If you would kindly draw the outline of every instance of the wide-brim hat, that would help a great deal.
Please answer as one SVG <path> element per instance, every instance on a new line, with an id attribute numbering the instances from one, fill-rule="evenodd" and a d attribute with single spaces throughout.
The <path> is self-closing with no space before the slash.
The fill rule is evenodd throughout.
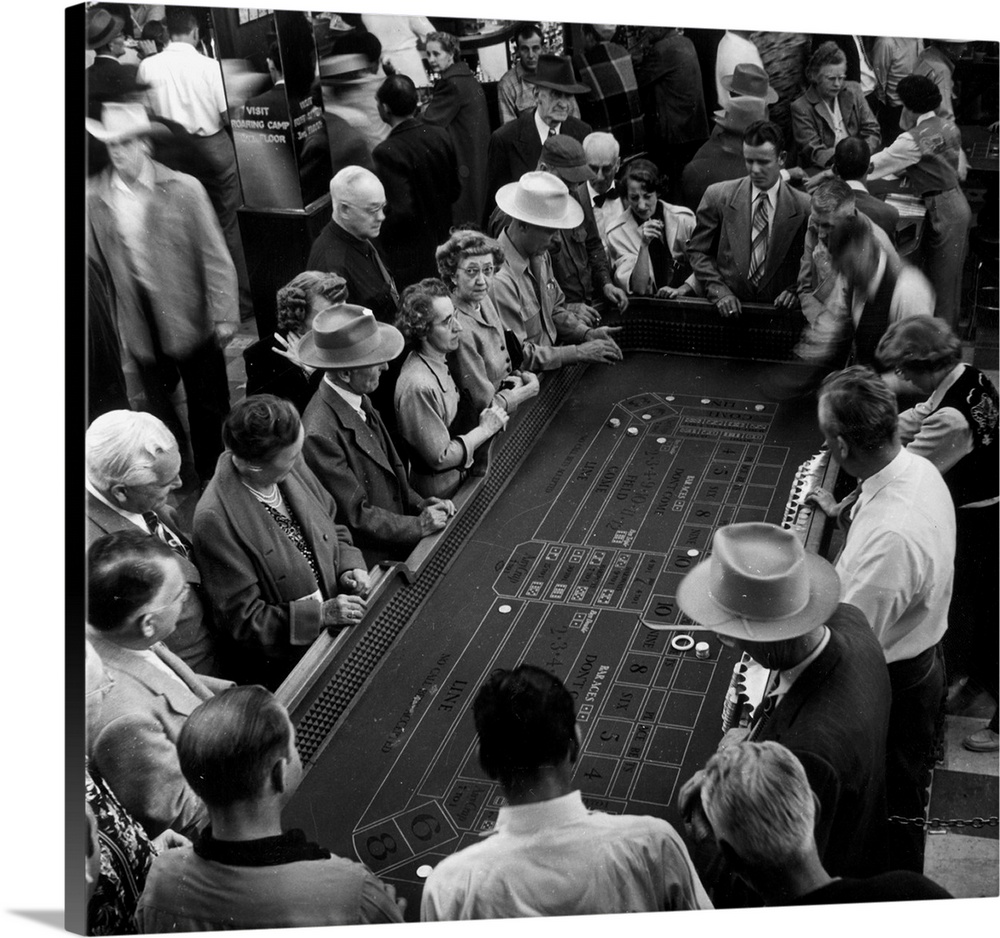
<path id="1" fill-rule="evenodd" d="M 582 206 L 571 196 L 565 183 L 551 173 L 534 171 L 523 175 L 518 181 L 504 185 L 496 193 L 496 203 L 507 215 L 526 223 L 542 227 L 557 229 L 572 229 L 581 224 L 584 216 Z"/>
<path id="2" fill-rule="evenodd" d="M 105 143 L 114 143 L 141 136 L 167 136 L 170 132 L 166 126 L 158 122 L 151 122 L 144 106 L 138 103 L 108 102 L 102 106 L 102 117 L 100 121 L 90 118 L 85 118 L 86 129 L 92 136 Z"/>
<path id="3" fill-rule="evenodd" d="M 86 41 L 88 50 L 94 50 L 106 45 L 122 33 L 125 23 L 124 19 L 101 8 L 97 8 L 90 11 L 86 21 Z"/>
<path id="4" fill-rule="evenodd" d="M 581 143 L 567 134 L 556 134 L 547 138 L 543 145 L 541 159 L 549 168 L 558 171 L 559 178 L 572 183 L 579 183 L 597 178 L 595 173 L 587 163 L 585 152 Z"/>
<path id="5" fill-rule="evenodd" d="M 773 524 L 752 522 L 732 524 L 719 529 L 714 536 L 711 557 L 701 562 L 684 577 L 677 590 L 676 599 L 681 610 L 697 623 L 719 634 L 755 642 L 768 642 L 793 638 L 806 634 L 827 621 L 839 603 L 840 581 L 834 567 L 822 557 L 806 552 L 795 533 Z"/>
<path id="6" fill-rule="evenodd" d="M 370 309 L 355 304 L 340 304 L 318 312 L 314 319 L 311 330 L 300 342 L 297 358 L 310 367 L 325 369 L 344 369 L 365 367 L 390 361 L 400 354 L 404 346 L 403 336 L 394 326 L 378 322 Z"/>
<path id="7" fill-rule="evenodd" d="M 768 76 L 764 69 L 754 63 L 740 63 L 735 66 L 733 74 L 721 78 L 721 84 L 730 94 L 744 96 L 763 98 L 769 105 L 778 101 L 779 95 L 770 85 Z"/>
<path id="8" fill-rule="evenodd" d="M 539 57 L 535 72 L 524 74 L 523 81 L 527 83 L 556 90 L 568 94 L 585 94 L 591 91 L 589 86 L 578 83 L 575 79 L 571 62 L 569 58 L 549 53 L 542 53 Z"/>
<path id="9" fill-rule="evenodd" d="M 741 134 L 753 123 L 760 120 L 766 120 L 768 116 L 767 103 L 763 98 L 751 97 L 738 97 L 730 99 L 725 109 L 720 109 L 715 112 L 714 118 L 717 125 L 728 131 Z"/>
<path id="10" fill-rule="evenodd" d="M 370 69 L 373 64 L 369 57 L 361 53 L 345 53 L 321 58 L 319 62 L 319 75 L 321 83 L 331 85 L 360 83 L 370 80 L 373 76 L 364 71 Z"/>

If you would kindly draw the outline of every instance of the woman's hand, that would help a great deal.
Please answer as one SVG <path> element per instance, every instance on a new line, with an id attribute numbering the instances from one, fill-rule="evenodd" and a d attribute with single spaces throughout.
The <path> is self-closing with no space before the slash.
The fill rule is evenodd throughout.
<path id="1" fill-rule="evenodd" d="M 479 421 L 479 428 L 483 430 L 488 436 L 492 436 L 505 427 L 509 419 L 507 413 L 501 408 L 493 403 L 481 411 Z"/>
<path id="2" fill-rule="evenodd" d="M 639 229 L 640 237 L 643 243 L 647 245 L 658 238 L 662 240 L 663 232 L 663 224 L 660 220 L 651 218 L 642 223 Z"/>
<path id="3" fill-rule="evenodd" d="M 361 596 L 346 594 L 339 594 L 331 599 L 324 601 L 322 605 L 322 623 L 332 632 L 336 632 L 340 627 L 355 625 L 363 618 L 367 603 Z"/>
<path id="4" fill-rule="evenodd" d="M 290 332 L 287 336 L 283 336 L 279 333 L 274 334 L 276 341 L 282 347 L 273 349 L 274 353 L 285 358 L 303 370 L 307 375 L 311 375 L 315 369 L 303 363 L 299 357 L 299 349 L 304 337 Z"/>

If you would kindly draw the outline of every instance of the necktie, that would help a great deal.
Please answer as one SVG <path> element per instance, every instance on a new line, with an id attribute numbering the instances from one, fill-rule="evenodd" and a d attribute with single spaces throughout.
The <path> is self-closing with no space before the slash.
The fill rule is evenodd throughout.
<path id="1" fill-rule="evenodd" d="M 593 205 L 598 208 L 602 207 L 606 201 L 618 199 L 619 193 L 615 187 L 611 187 L 606 193 L 594 195 Z"/>
<path id="2" fill-rule="evenodd" d="M 758 285 L 763 273 L 766 261 L 767 244 L 769 228 L 769 204 L 767 194 L 762 192 L 757 195 L 757 200 L 752 221 L 751 256 L 749 274 L 749 280 L 754 286 Z"/>
<path id="3" fill-rule="evenodd" d="M 161 523 L 157 515 L 150 510 L 141 514 L 152 536 L 156 537 L 179 555 L 187 559 L 189 555 L 187 549 L 180 540 Z"/>
<path id="4" fill-rule="evenodd" d="M 550 139 L 558 133 L 557 128 L 551 125 L 549 125 L 548 133 L 546 139 Z"/>
<path id="5" fill-rule="evenodd" d="M 399 299 L 399 294 L 393 278 L 384 263 L 377 249 L 369 242 L 369 248 L 377 266 L 384 280 L 389 287 L 394 306 L 398 307 Z"/>
<path id="6" fill-rule="evenodd" d="M 542 254 L 529 257 L 529 268 L 535 283 L 535 289 L 539 305 L 539 317 L 541 330 L 547 334 L 552 344 L 556 344 L 557 338 L 554 328 L 550 325 L 552 322 L 551 317 L 547 312 L 546 306 L 547 302 L 547 284 Z"/>
<path id="7" fill-rule="evenodd" d="M 781 673 L 776 671 L 772 676 L 772 681 L 768 691 L 763 700 L 759 715 L 755 713 L 755 718 L 745 741 L 755 741 L 769 720 L 778 703 L 779 697 L 777 690 Z"/>

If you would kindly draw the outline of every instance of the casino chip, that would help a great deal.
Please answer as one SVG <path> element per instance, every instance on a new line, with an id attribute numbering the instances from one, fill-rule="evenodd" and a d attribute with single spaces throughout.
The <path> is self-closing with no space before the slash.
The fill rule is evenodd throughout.
<path id="1" fill-rule="evenodd" d="M 504 604 L 498 607 L 498 611 L 502 614 L 507 614 L 511 612 L 511 606 L 507 604 Z"/>
<path id="2" fill-rule="evenodd" d="M 637 436 L 639 431 L 636 427 L 632 426 L 627 429 L 627 434 L 631 436 Z"/>
<path id="3" fill-rule="evenodd" d="M 619 418 L 613 418 L 608 421 L 608 425 L 613 428 L 616 428 L 620 426 L 621 422 Z"/>
<path id="4" fill-rule="evenodd" d="M 647 421 L 651 420 L 652 419 L 652 415 L 647 413 L 640 416 L 642 416 L 642 420 Z"/>
<path id="5" fill-rule="evenodd" d="M 433 866 L 425 864 L 418 867 L 416 871 L 417 877 L 425 878 L 429 876 L 433 870 Z"/>

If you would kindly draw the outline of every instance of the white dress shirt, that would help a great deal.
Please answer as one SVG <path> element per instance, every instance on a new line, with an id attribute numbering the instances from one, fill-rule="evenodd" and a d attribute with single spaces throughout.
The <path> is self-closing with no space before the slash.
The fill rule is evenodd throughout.
<path id="1" fill-rule="evenodd" d="M 223 125 L 221 116 L 227 109 L 220 64 L 215 60 L 199 53 L 195 47 L 186 42 L 172 40 L 162 52 L 143 59 L 138 70 L 138 81 L 152 86 L 146 94 L 149 105 L 154 113 L 179 123 L 190 133 L 200 136 L 210 136 L 220 131 Z"/>
<path id="2" fill-rule="evenodd" d="M 841 601 L 856 606 L 865 614 L 884 651 L 887 663 L 912 659 L 937 643 L 945 633 L 953 583 L 956 524 L 952 497 L 938 470 L 926 459 L 902 449 L 888 465 L 862 482 L 859 498 L 852 511 L 853 520 L 836 567 L 841 583 Z"/>
<path id="3" fill-rule="evenodd" d="M 367 423 L 367 416 L 362 408 L 362 396 L 342 387 L 330 379 L 329 375 L 324 375 L 323 381 L 331 387 L 351 408 L 358 415 L 362 421 Z"/>

